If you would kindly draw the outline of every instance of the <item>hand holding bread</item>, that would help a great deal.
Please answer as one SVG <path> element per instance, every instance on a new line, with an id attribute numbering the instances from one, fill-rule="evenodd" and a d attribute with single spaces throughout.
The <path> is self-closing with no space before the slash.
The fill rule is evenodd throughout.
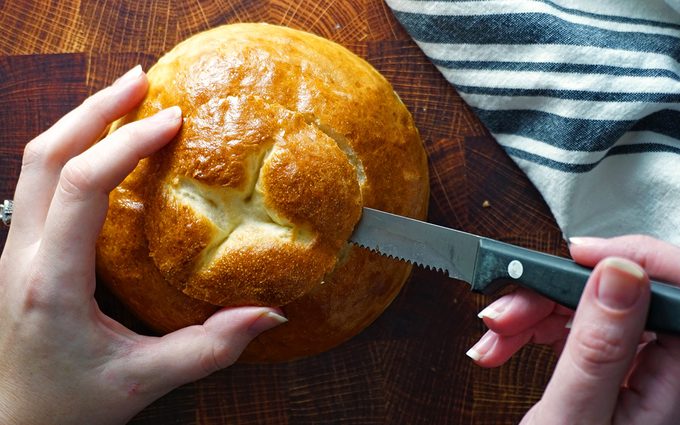
<path id="1" fill-rule="evenodd" d="M 145 157 L 160 149 L 174 137 L 181 125 L 181 110 L 174 105 L 150 117 L 122 127 L 91 147 L 108 123 L 130 111 L 145 95 L 149 83 L 140 67 L 136 67 L 111 86 L 94 95 L 27 145 L 16 191 L 13 221 L 0 262 L 0 374 L 0 424 L 121 424 L 157 398 L 179 385 L 196 380 L 234 362 L 247 343 L 260 332 L 285 321 L 278 310 L 262 307 L 248 307 L 225 309 L 211 316 L 205 323 L 183 329 L 160 338 L 137 335 L 103 314 L 94 299 L 95 279 L 95 243 L 106 215 L 109 192 Z"/>
<path id="2" fill-rule="evenodd" d="M 27 145 L 16 191 L 12 225 L 0 262 L 0 373 L 0 423 L 61 424 L 123 424 L 145 406 L 172 389 L 232 364 L 256 335 L 290 321 L 282 333 L 272 333 L 252 343 L 246 358 L 253 361 L 284 360 L 325 351 L 358 333 L 383 311 L 402 286 L 411 268 L 349 246 L 346 241 L 366 205 L 424 218 L 428 191 L 425 153 L 410 115 L 388 83 L 371 66 L 342 47 L 306 33 L 267 25 L 244 24 L 214 29 L 181 44 L 149 71 L 149 79 L 138 66 L 85 102 Z M 165 335 L 140 336 L 103 314 L 94 299 L 95 263 L 99 278 L 148 324 Z M 106 138 L 96 142 L 107 126 L 113 122 Z"/>

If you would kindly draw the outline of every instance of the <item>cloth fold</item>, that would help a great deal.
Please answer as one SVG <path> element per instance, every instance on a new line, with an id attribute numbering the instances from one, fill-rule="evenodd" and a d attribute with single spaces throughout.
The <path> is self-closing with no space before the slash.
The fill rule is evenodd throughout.
<path id="1" fill-rule="evenodd" d="M 470 106 L 500 144 L 543 195 L 565 236 L 611 236 L 635 233 L 648 234 L 680 245 L 680 16 L 674 9 L 680 0 L 446 0 L 386 0 L 396 17 L 428 57 Z"/>

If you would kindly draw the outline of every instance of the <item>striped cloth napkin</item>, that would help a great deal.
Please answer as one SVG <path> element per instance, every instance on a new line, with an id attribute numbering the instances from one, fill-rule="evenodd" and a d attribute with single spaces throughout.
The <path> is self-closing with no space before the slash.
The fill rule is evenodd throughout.
<path id="1" fill-rule="evenodd" d="M 498 142 L 538 188 L 552 211 L 565 236 L 610 236 L 635 233 L 648 234 L 680 245 L 680 13 L 680 0 L 476 0 L 472 1 L 386 0 L 395 15 L 424 52 L 476 113 Z"/>

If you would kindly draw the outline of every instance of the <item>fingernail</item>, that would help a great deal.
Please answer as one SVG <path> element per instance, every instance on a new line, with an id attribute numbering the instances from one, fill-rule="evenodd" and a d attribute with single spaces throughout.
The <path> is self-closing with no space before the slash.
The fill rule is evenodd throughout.
<path id="1" fill-rule="evenodd" d="M 613 309 L 624 310 L 632 307 L 641 295 L 641 284 L 644 277 L 644 272 L 642 268 L 636 264 L 629 261 L 617 258 L 608 258 L 602 261 L 600 279 L 598 289 L 598 299 L 605 305 Z"/>
<path id="2" fill-rule="evenodd" d="M 641 343 L 645 344 L 651 342 L 656 341 L 658 337 L 658 336 L 655 332 L 649 331 L 644 331 L 641 338 Z"/>
<path id="3" fill-rule="evenodd" d="M 249 329 L 252 333 L 258 334 L 282 324 L 288 322 L 288 319 L 281 315 L 275 312 L 271 311 L 266 312 L 261 314 L 252 324 Z"/>
<path id="4" fill-rule="evenodd" d="M 600 238 L 590 237 L 569 237 L 568 240 L 569 245 L 585 245 L 594 243 L 600 240 Z"/>
<path id="5" fill-rule="evenodd" d="M 495 301 L 478 313 L 478 317 L 482 319 L 486 318 L 494 320 L 500 317 L 510 303 L 514 297 L 514 294 L 510 295 L 507 295 Z"/>
<path id="6" fill-rule="evenodd" d="M 476 344 L 465 353 L 469 357 L 475 361 L 478 361 L 484 357 L 494 345 L 496 341 L 496 334 L 491 331 L 487 331 Z"/>
<path id="7" fill-rule="evenodd" d="M 567 329 L 571 329 L 573 326 L 573 322 L 574 318 L 573 316 L 569 318 L 567 322 L 566 322 L 564 327 Z"/>
<path id="8" fill-rule="evenodd" d="M 151 120 L 159 122 L 164 121 L 171 121 L 173 122 L 178 120 L 181 116 L 182 112 L 180 106 L 173 106 L 162 110 L 157 113 L 150 118 Z"/>
<path id="9" fill-rule="evenodd" d="M 122 86 L 126 84 L 139 78 L 143 73 L 141 65 L 137 65 L 131 69 L 124 74 L 113 82 L 112 86 L 117 87 Z"/>

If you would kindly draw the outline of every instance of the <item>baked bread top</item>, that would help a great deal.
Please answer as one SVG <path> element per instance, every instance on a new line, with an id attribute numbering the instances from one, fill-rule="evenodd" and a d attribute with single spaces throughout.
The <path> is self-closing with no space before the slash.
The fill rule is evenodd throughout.
<path id="1" fill-rule="evenodd" d="M 98 269 L 103 280 L 152 327 L 168 331 L 185 321 L 199 321 L 188 312 L 180 313 L 184 320 L 167 319 L 173 312 L 142 313 L 144 303 L 178 306 L 184 297 L 203 307 L 200 321 L 216 306 L 230 305 L 309 306 L 315 304 L 313 294 L 321 293 L 325 300 L 336 288 L 370 297 L 385 278 L 390 281 L 388 296 L 375 297 L 376 309 L 369 314 L 374 318 L 391 300 L 405 280 L 408 267 L 386 259 L 378 261 L 387 278 L 352 267 L 352 261 L 364 263 L 372 254 L 346 244 L 364 205 L 418 218 L 425 218 L 428 193 L 426 156 L 411 116 L 390 85 L 372 66 L 340 45 L 305 32 L 267 24 L 235 24 L 215 28 L 187 39 L 161 58 L 147 73 L 150 84 L 146 98 L 136 110 L 114 124 L 111 130 L 176 104 L 183 109 L 184 123 L 177 137 L 165 148 L 145 161 L 112 193 L 109 214 L 98 245 Z M 357 312 L 338 299 L 333 307 L 355 325 Z M 154 270 L 151 285 L 132 272 L 128 268 Z M 326 284 L 338 280 L 355 281 L 355 288 Z M 138 258 L 130 258 L 130 251 L 131 238 Z"/>

